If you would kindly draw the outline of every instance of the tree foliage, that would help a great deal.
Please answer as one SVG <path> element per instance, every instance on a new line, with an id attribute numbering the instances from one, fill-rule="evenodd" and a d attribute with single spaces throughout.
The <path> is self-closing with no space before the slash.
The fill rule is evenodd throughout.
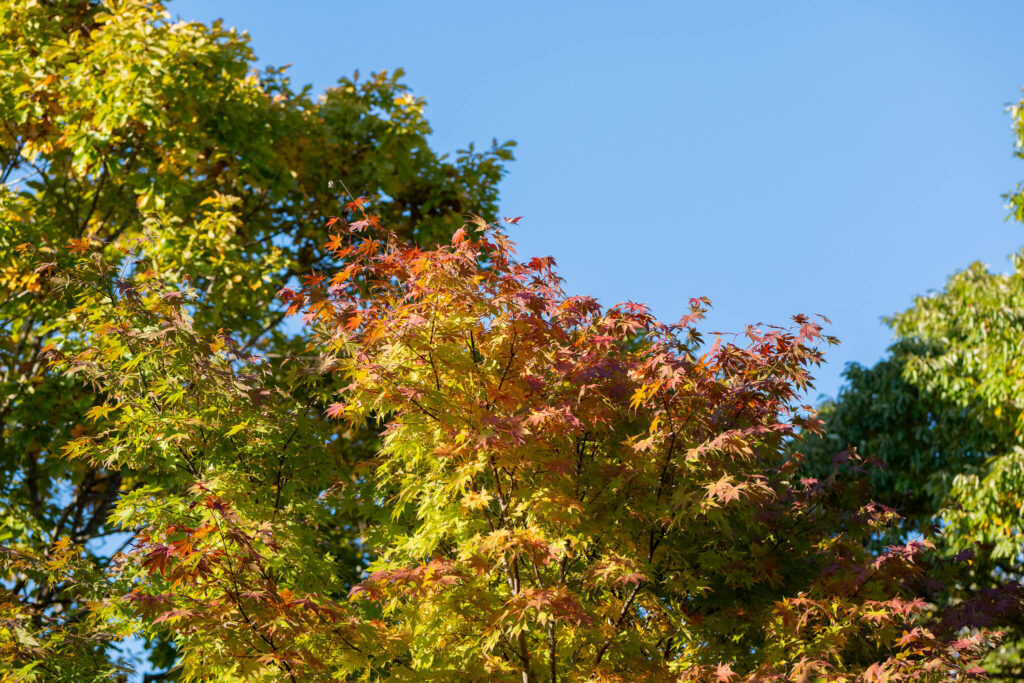
<path id="1" fill-rule="evenodd" d="M 0 0 L 0 418 L 0 579 L 0 668 L 5 680 L 117 680 L 127 669 L 115 646 L 133 634 L 161 644 L 156 653 L 180 680 L 856 681 L 975 679 L 992 634 L 976 628 L 994 622 L 1018 596 L 996 589 L 947 606 L 935 602 L 963 583 L 965 554 L 949 559 L 932 551 L 935 532 L 875 549 L 876 541 L 906 527 L 889 507 L 869 502 L 868 462 L 846 449 L 831 453 L 820 476 L 808 477 L 796 445 L 821 425 L 800 400 L 829 340 L 817 322 L 797 315 L 792 328 L 756 327 L 708 346 L 697 328 L 710 303 L 694 298 L 683 321 L 665 325 L 635 302 L 604 308 L 590 298 L 565 296 L 550 257 L 518 261 L 507 235 L 490 220 L 462 221 L 469 210 L 492 217 L 509 144 L 448 159 L 430 150 L 422 105 L 393 73 L 343 79 L 319 99 L 292 88 L 282 69 L 255 72 L 247 39 L 222 27 L 172 21 L 159 3 L 140 0 Z M 368 194 L 339 207 L 329 182 L 338 177 Z M 302 314 L 309 329 L 300 335 L 282 323 L 288 314 Z"/>
<path id="2" fill-rule="evenodd" d="M 804 450 L 820 470 L 836 449 L 852 446 L 884 463 L 885 469 L 872 475 L 877 498 L 906 514 L 904 529 L 919 529 L 937 523 L 945 527 L 940 546 L 947 555 L 972 552 L 972 576 L 948 597 L 955 601 L 971 591 L 1024 580 L 1024 439 L 1024 384 L 1021 380 L 1024 340 L 1024 251 L 1011 255 L 1012 271 L 1005 273 L 992 272 L 984 264 L 974 263 L 949 278 L 944 289 L 916 298 L 912 307 L 886 320 L 897 336 L 886 357 L 870 369 L 854 363 L 845 372 L 847 383 L 836 399 L 820 407 L 826 426 L 824 438 L 808 442 Z M 1024 626 L 1017 617 L 1002 625 L 1010 631 L 1007 645 L 988 662 L 995 675 L 1014 680 L 1024 675 Z M 1018 156 L 1024 136 L 1024 112 L 1019 105 L 1011 109 L 1018 140 Z M 1014 216 L 1020 220 L 1024 199 L 1019 191 L 1007 197 Z"/>
<path id="3" fill-rule="evenodd" d="M 467 210 L 494 213 L 502 163 L 511 157 L 509 143 L 478 153 L 471 147 L 451 160 L 430 149 L 422 98 L 415 97 L 401 81 L 401 71 L 342 79 L 320 97 L 293 88 L 282 68 L 257 72 L 247 37 L 216 23 L 211 26 L 172 20 L 160 3 L 147 0 L 5 0 L 0 3 L 0 497 L 0 540 L 15 559 L 3 560 L 13 607 L 37 625 L 56 618 L 73 624 L 83 598 L 66 593 L 67 583 L 43 584 L 29 566 L 45 566 L 61 538 L 85 549 L 96 573 L 114 548 L 107 517 L 116 499 L 149 486 L 159 474 L 149 468 L 129 472 L 112 462 L 60 458 L 64 443 L 92 430 L 87 411 L 107 400 L 104 391 L 86 385 L 78 375 L 53 374 L 39 353 L 52 339 L 78 335 L 84 314 L 55 290 L 50 272 L 36 269 L 39 251 L 63 247 L 84 251 L 94 239 L 109 244 L 147 233 L 147 266 L 163 278 L 189 282 L 196 294 L 194 327 L 209 334 L 224 328 L 242 348 L 279 358 L 298 352 L 303 345 L 281 325 L 285 313 L 273 297 L 281 283 L 317 267 L 320 217 L 338 211 L 327 181 L 341 176 L 373 197 L 379 212 L 405 238 L 429 245 L 452 234 Z M 116 270 L 123 256 L 110 246 L 103 257 Z"/>
<path id="4" fill-rule="evenodd" d="M 818 423 L 797 401 L 821 355 L 821 326 L 798 315 L 794 329 L 747 329 L 743 339 L 704 348 L 698 326 L 708 302 L 697 298 L 679 324 L 661 324 L 639 303 L 603 308 L 592 299 L 564 295 L 550 257 L 518 262 L 505 233 L 481 220 L 455 232 L 451 245 L 426 251 L 373 227 L 379 222 L 352 201 L 348 218 L 334 218 L 327 249 L 339 264 L 333 275 L 312 274 L 280 297 L 313 326 L 315 358 L 297 368 L 290 385 L 270 376 L 271 363 L 250 355 L 224 334 L 203 334 L 194 325 L 203 297 L 152 270 L 144 241 L 126 276 L 94 254 L 42 254 L 55 285 L 77 299 L 78 331 L 44 352 L 53 367 L 88 380 L 105 399 L 87 412 L 95 425 L 66 446 L 64 457 L 154 475 L 147 484 L 119 497 L 112 518 L 138 539 L 131 551 L 118 555 L 90 617 L 117 634 L 139 631 L 175 640 L 184 680 L 593 680 L 942 680 L 975 678 L 983 672 L 971 663 L 987 644 L 986 634 L 962 631 L 977 620 L 975 612 L 934 613 L 927 597 L 951 565 L 935 564 L 928 539 L 869 552 L 866 542 L 895 521 L 891 510 L 864 502 L 860 461 L 842 454 L 827 481 L 805 478 L 785 444 Z M 386 424 L 380 450 L 355 465 L 338 456 L 339 438 L 307 428 L 321 410 L 354 435 L 367 421 Z M 359 578 L 329 550 L 339 519 L 360 523 L 353 547 L 373 561 Z"/>
<path id="5" fill-rule="evenodd" d="M 1021 580 L 1021 521 L 1024 517 L 1024 451 L 1021 439 L 1023 391 L 1016 370 L 1024 351 L 1020 333 L 1024 308 L 1024 256 L 1016 255 L 1012 274 L 996 274 L 978 262 L 950 278 L 944 290 L 916 299 L 914 307 L 888 320 L 898 337 L 886 358 L 870 369 L 854 364 L 846 370 L 847 383 L 837 400 L 820 408 L 826 426 L 824 438 L 809 441 L 804 450 L 820 469 L 832 450 L 849 446 L 879 459 L 885 468 L 872 476 L 878 499 L 907 513 L 903 531 L 925 528 L 939 522 L 944 528 L 941 544 L 946 555 L 971 552 L 971 579 L 949 597 L 954 600 L 980 587 L 987 588 Z M 1003 624 L 1014 631 L 998 660 L 1000 671 L 1011 678 L 1022 671 L 1019 656 L 1020 625 Z"/>

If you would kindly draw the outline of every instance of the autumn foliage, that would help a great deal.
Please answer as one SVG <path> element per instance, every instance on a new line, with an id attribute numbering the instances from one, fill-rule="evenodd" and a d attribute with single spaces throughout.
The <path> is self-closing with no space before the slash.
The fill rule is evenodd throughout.
<path id="1" fill-rule="evenodd" d="M 803 401 L 827 346 L 826 319 L 795 316 L 788 326 L 755 325 L 735 335 L 702 332 L 710 301 L 692 298 L 681 321 L 665 324 L 638 302 L 605 307 L 592 298 L 566 295 L 552 258 L 518 258 L 507 233 L 523 217 L 492 221 L 512 142 L 447 155 L 433 149 L 423 107 L 396 71 L 344 78 L 318 98 L 292 86 L 285 69 L 257 70 L 248 37 L 216 22 L 209 26 L 173 19 L 158 0 L 0 0 L 0 681 L 120 681 L 144 666 L 151 681 L 188 681 L 851 682 L 974 680 L 1021 671 L 1021 502 L 1024 498 L 1019 332 L 1024 270 L 997 276 L 976 265 L 896 319 L 893 356 L 869 372 L 850 371 L 851 388 L 818 416 Z M 1008 197 L 1018 219 L 1024 217 L 1024 190 Z M 1023 104 L 1013 109 L 1019 140 L 1024 150 Z M 131 660 L 142 641 L 149 664 Z"/>
<path id="2" fill-rule="evenodd" d="M 401 69 L 342 77 L 320 93 L 292 81 L 286 68 L 261 68 L 246 34 L 217 21 L 207 24 L 180 20 L 176 4 L 150 0 L 0 0 L 0 612 L 14 616 L 0 623 L 0 678 L 79 681 L 118 680 L 139 648 L 119 648 L 115 633 L 90 629 L 90 606 L 106 593 L 103 580 L 115 551 L 131 539 L 110 517 L 121 496 L 163 495 L 178 484 L 151 456 L 69 458 L 65 446 L 82 436 L 98 434 L 115 400 L 81 370 L 65 375 L 40 351 L 53 343 L 69 354 L 81 350 L 92 327 L 150 324 L 120 302 L 130 292 L 107 293 L 121 274 L 140 292 L 153 285 L 154 275 L 169 288 L 191 287 L 183 300 L 195 334 L 211 338 L 220 328 L 242 350 L 275 360 L 272 383 L 300 393 L 318 388 L 293 382 L 296 366 L 279 360 L 302 355 L 306 339 L 284 321 L 284 308 L 274 296 L 283 282 L 322 267 L 323 217 L 338 209 L 328 181 L 342 177 L 373 199 L 375 210 L 399 235 L 426 244 L 448 239 L 469 211 L 496 216 L 499 181 L 512 157 L 513 142 L 443 151 L 432 145 L 424 98 L 407 86 Z M 122 370 L 127 379 L 145 371 L 151 395 L 184 420 L 195 399 L 219 388 L 206 374 L 191 375 L 194 352 L 181 347 L 175 357 L 136 358 Z M 319 408 L 311 404 L 290 448 L 306 447 L 315 433 L 339 468 L 364 458 L 371 440 L 338 436 Z M 333 557 L 340 575 L 357 576 L 363 564 L 346 510 L 336 510 L 331 532 L 320 530 L 320 555 Z M 106 274 L 89 279 L 92 297 L 78 299 L 59 287 L 51 256 L 89 256 L 101 248 Z M 166 631 L 146 645 L 151 675 L 171 669 L 176 657 Z M 121 271 L 129 257 L 116 249 L 145 235 L 145 267 Z M 74 554 L 73 575 L 51 563 Z M 153 339 L 131 339 L 134 349 L 155 348 Z M 282 483 L 282 501 L 297 484 Z M 224 448 L 244 437 L 235 431 Z"/>
<path id="3" fill-rule="evenodd" d="M 552 258 L 519 259 L 501 227 L 476 218 L 436 249 L 417 248 L 386 232 L 358 199 L 331 221 L 325 247 L 337 264 L 331 272 L 314 272 L 278 295 L 311 329 L 308 353 L 282 362 L 250 356 L 225 332 L 203 335 L 191 323 L 197 295 L 148 267 L 145 241 L 132 248 L 131 268 L 114 274 L 98 252 L 41 254 L 48 277 L 80 301 L 81 332 L 46 350 L 53 367 L 86 378 L 106 400 L 89 412 L 95 426 L 67 446 L 65 456 L 160 476 L 122 495 L 113 518 L 137 539 L 116 561 L 94 610 L 98 622 L 120 633 L 166 634 L 175 642 L 184 679 L 617 681 L 966 680 L 983 675 L 975 663 L 992 636 L 974 628 L 986 610 L 939 613 L 928 598 L 958 566 L 935 558 L 927 536 L 872 553 L 869 543 L 898 520 L 893 510 L 869 502 L 863 484 L 869 463 L 850 451 L 838 454 L 827 479 L 806 478 L 792 445 L 820 424 L 800 399 L 828 342 L 820 323 L 797 315 L 791 328 L 750 327 L 741 335 L 706 340 L 698 328 L 710 302 L 695 298 L 678 324 L 661 323 L 640 303 L 604 307 L 591 298 L 565 295 Z M 337 421 L 337 432 L 312 429 L 321 413 Z M 366 457 L 353 463 L 340 451 L 362 447 Z"/>

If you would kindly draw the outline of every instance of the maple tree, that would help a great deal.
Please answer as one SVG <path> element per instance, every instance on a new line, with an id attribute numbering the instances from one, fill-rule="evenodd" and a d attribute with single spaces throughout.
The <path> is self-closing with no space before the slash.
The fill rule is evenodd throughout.
<path id="1" fill-rule="evenodd" d="M 709 303 L 696 298 L 679 324 L 660 323 L 639 303 L 603 308 L 590 298 L 565 296 L 551 257 L 518 261 L 504 231 L 480 219 L 456 231 L 449 246 L 426 250 L 385 231 L 360 202 L 350 202 L 347 215 L 331 220 L 330 254 L 339 261 L 337 272 L 311 273 L 300 287 L 280 290 L 289 312 L 303 313 L 313 332 L 306 360 L 294 358 L 291 382 L 224 332 L 204 333 L 194 323 L 206 304 L 195 288 L 155 269 L 140 241 L 127 269 L 68 248 L 38 255 L 56 286 L 77 300 L 78 331 L 45 350 L 53 368 L 88 379 L 105 399 L 87 412 L 95 427 L 67 444 L 64 457 L 151 475 L 145 485 L 120 495 L 111 519 L 136 535 L 133 548 L 116 556 L 89 613 L 96 627 L 116 638 L 135 631 L 174 639 L 182 680 L 586 680 L 968 680 L 985 673 L 975 665 L 990 637 L 975 629 L 989 606 L 977 602 L 939 613 L 929 599 L 937 581 L 960 567 L 934 558 L 927 538 L 870 552 L 869 541 L 897 521 L 892 510 L 864 501 L 863 461 L 840 453 L 829 479 L 807 479 L 786 444 L 819 425 L 798 398 L 823 355 L 821 325 L 798 315 L 793 329 L 750 327 L 740 339 L 706 345 L 697 327 Z M 384 426 L 382 442 L 359 463 L 340 456 L 344 439 L 361 434 L 367 421 Z M 355 521 L 359 532 L 344 537 L 369 565 L 358 575 L 331 550 L 330 536 Z M 341 423 L 342 435 L 309 428 L 322 412 Z"/>
<path id="2" fill-rule="evenodd" d="M 226 328 L 243 347 L 278 359 L 298 352 L 305 343 L 281 324 L 285 315 L 273 296 L 282 282 L 309 271 L 321 257 L 319 217 L 338 211 L 327 181 L 342 176 L 373 198 L 379 214 L 404 237 L 425 244 L 447 239 L 468 209 L 493 214 L 504 162 L 511 158 L 511 142 L 478 151 L 471 146 L 450 158 L 431 149 L 423 101 L 403 84 L 401 71 L 344 78 L 320 96 L 292 85 L 284 69 L 256 70 L 248 37 L 218 23 L 208 25 L 174 20 L 161 3 L 149 0 L 1 0 L 0 5 L 0 502 L 0 540 L 15 559 L 0 558 L 6 587 L 15 589 L 14 608 L 27 615 L 26 638 L 44 637 L 43 621 L 77 625 L 82 599 L 72 599 L 68 582 L 40 583 L 57 542 L 65 537 L 87 554 L 80 571 L 98 575 L 121 540 L 107 520 L 115 499 L 151 480 L 149 471 L 129 473 L 111 465 L 59 457 L 65 442 L 93 429 L 85 411 L 104 397 L 77 377 L 52 372 L 38 353 L 51 339 L 74 334 L 79 324 L 71 302 L 56 291 L 48 271 L 36 271 L 37 248 L 69 247 L 84 253 L 95 239 L 113 242 L 147 233 L 149 266 L 166 277 L 187 278 L 205 305 L 196 311 L 195 327 L 209 333 Z M 106 656 L 96 641 L 67 639 L 61 647 L 87 647 L 75 657 L 82 662 Z M 110 245 L 104 257 L 113 263 L 123 256 Z M 321 416 L 319 430 L 335 431 Z"/>
<path id="3" fill-rule="evenodd" d="M 0 1 L 0 416 L 0 500 L 0 673 L 4 680 L 118 680 L 131 665 L 116 649 L 130 635 L 155 643 L 155 660 L 179 680 L 853 681 L 975 679 L 994 635 L 985 630 L 1019 605 L 1019 591 L 991 580 L 980 594 L 965 582 L 979 564 L 965 553 L 949 558 L 931 548 L 948 537 L 925 525 L 922 537 L 877 543 L 908 528 L 890 508 L 870 501 L 871 463 L 842 448 L 828 454 L 820 476 L 808 476 L 799 450 L 821 425 L 799 398 L 829 341 L 818 322 L 798 315 L 792 329 L 761 326 L 707 346 L 698 326 L 710 303 L 696 298 L 679 324 L 661 324 L 639 303 L 603 308 L 590 298 L 565 296 L 550 257 L 519 261 L 502 229 L 482 218 L 462 226 L 467 211 L 493 216 L 508 144 L 447 159 L 430 150 L 422 105 L 392 73 L 343 80 L 318 100 L 292 88 L 282 69 L 254 73 L 248 39 L 220 26 L 171 21 L 160 3 L 141 0 Z M 339 207 L 328 181 L 340 177 L 368 194 Z M 305 315 L 309 334 L 291 334 L 281 323 L 289 313 Z"/>

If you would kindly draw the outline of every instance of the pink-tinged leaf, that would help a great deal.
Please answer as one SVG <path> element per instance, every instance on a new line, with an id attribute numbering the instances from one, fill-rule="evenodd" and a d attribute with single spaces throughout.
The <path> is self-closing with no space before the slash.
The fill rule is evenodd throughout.
<path id="1" fill-rule="evenodd" d="M 505 216 L 503 220 L 508 223 L 513 225 L 517 225 L 519 221 L 524 217 L 522 216 L 512 218 L 506 217 Z"/>
<path id="2" fill-rule="evenodd" d="M 863 677 L 866 682 L 873 683 L 886 683 L 889 677 L 887 672 L 882 664 L 876 662 L 867 668 L 863 673 Z"/>
<path id="3" fill-rule="evenodd" d="M 708 498 L 716 498 L 726 505 L 731 501 L 739 499 L 742 487 L 733 484 L 727 475 L 719 480 L 705 487 L 708 492 Z"/>
<path id="4" fill-rule="evenodd" d="M 731 679 L 737 675 L 731 668 L 730 664 L 719 664 L 714 671 L 715 679 L 718 683 L 728 683 Z"/>
<path id="5" fill-rule="evenodd" d="M 345 409 L 345 405 L 341 403 L 332 403 L 328 408 L 325 415 L 329 418 L 334 419 L 343 413 Z"/>
<path id="6" fill-rule="evenodd" d="M 642 573 L 634 572 L 622 576 L 617 579 L 617 583 L 621 585 L 634 584 L 638 584 L 647 579 Z"/>
<path id="7" fill-rule="evenodd" d="M 636 442 L 633 446 L 634 451 L 639 452 L 643 452 L 649 450 L 653 445 L 655 441 L 657 435 L 652 435 L 647 438 Z"/>
<path id="8" fill-rule="evenodd" d="M 805 339 L 810 340 L 820 337 L 821 327 L 820 325 L 813 323 L 804 323 L 801 327 L 796 339 L 797 342 L 801 341 Z"/>
<path id="9" fill-rule="evenodd" d="M 163 613 L 153 621 L 154 624 L 161 623 L 174 618 L 192 616 L 193 612 L 191 610 L 181 609 L 175 609 Z"/>
<path id="10" fill-rule="evenodd" d="M 545 257 L 532 257 L 528 263 L 528 268 L 536 271 L 549 270 L 555 266 L 555 259 L 549 255 Z"/>
<path id="11" fill-rule="evenodd" d="M 715 358 L 721 349 L 721 337 L 717 335 L 707 355 L 711 359 Z"/>

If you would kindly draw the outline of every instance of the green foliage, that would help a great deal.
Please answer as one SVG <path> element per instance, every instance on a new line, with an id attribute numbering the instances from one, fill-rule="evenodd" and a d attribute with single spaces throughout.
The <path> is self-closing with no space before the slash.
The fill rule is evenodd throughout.
<path id="1" fill-rule="evenodd" d="M 160 3 L 140 0 L 0 0 L 0 543 L 45 565 L 52 545 L 65 536 L 98 571 L 116 546 L 107 517 L 117 498 L 164 475 L 153 469 L 131 472 L 132 459 L 70 460 L 60 456 L 64 444 L 93 430 L 85 411 L 109 401 L 106 390 L 87 385 L 80 376 L 53 374 L 39 353 L 51 340 L 78 336 L 85 316 L 37 264 L 64 246 L 83 253 L 94 239 L 109 243 L 147 233 L 147 267 L 166 281 L 188 282 L 196 294 L 194 327 L 208 334 L 225 329 L 245 351 L 260 351 L 276 361 L 301 351 L 304 343 L 283 329 L 284 310 L 273 301 L 280 284 L 319 266 L 322 217 L 339 211 L 328 180 L 341 177 L 371 195 L 382 214 L 405 238 L 429 245 L 456 230 L 467 210 L 494 213 L 503 163 L 511 157 L 510 142 L 479 153 L 470 148 L 451 160 L 430 149 L 423 104 L 401 81 L 401 72 L 342 79 L 319 98 L 293 88 L 282 69 L 255 72 L 248 38 L 220 25 L 172 22 Z M 38 622 L 62 600 L 63 583 L 44 590 L 38 582 L 22 580 L 6 559 L 1 574 L 21 592 L 9 597 Z M 113 268 L 122 264 L 123 254 L 110 246 L 103 257 Z M 336 429 L 317 417 L 321 434 L 337 438 Z M 288 382 L 288 370 L 273 369 L 275 381 Z M 67 600 L 66 619 L 75 620 L 73 603 Z M 359 459 L 360 447 L 352 445 L 348 459 Z M 104 298 L 90 305 L 110 306 Z"/>
<path id="2" fill-rule="evenodd" d="M 943 290 L 916 299 L 913 307 L 888 320 L 897 336 L 888 357 L 870 369 L 854 364 L 846 370 L 847 383 L 836 401 L 822 406 L 820 413 L 826 424 L 826 436 L 808 442 L 802 449 L 820 470 L 836 450 L 852 445 L 862 453 L 879 459 L 886 468 L 872 476 L 876 497 L 908 515 L 906 529 L 942 524 L 941 548 L 950 555 L 964 551 L 973 553 L 971 579 L 949 597 L 955 601 L 978 587 L 990 587 L 1022 580 L 1022 520 L 1024 516 L 1024 412 L 1024 385 L 1021 381 L 1021 360 L 1024 356 L 1024 255 L 1015 254 L 1012 273 L 994 273 L 978 262 L 950 278 Z M 1010 679 L 1024 672 L 1017 654 L 1024 631 L 1010 623 L 1011 641 L 993 666 Z"/>
<path id="3" fill-rule="evenodd" d="M 886 468 L 873 474 L 874 496 L 907 515 L 903 531 L 939 524 L 944 528 L 940 543 L 944 554 L 971 553 L 971 576 L 945 598 L 957 602 L 975 591 L 1024 581 L 1024 385 L 1022 381 L 1024 346 L 1024 251 L 1011 255 L 1012 272 L 996 274 L 977 262 L 949 278 L 944 289 L 916 299 L 912 307 L 886 321 L 897 335 L 887 357 L 869 369 L 854 363 L 845 372 L 847 383 L 835 401 L 826 402 L 819 411 L 826 424 L 825 435 L 801 445 L 813 470 L 822 471 L 835 451 L 850 446 L 880 461 Z M 1024 675 L 1024 628 L 1018 616 L 1001 625 L 1009 631 L 1006 644 L 986 664 L 996 678 L 1014 681 Z M 1024 100 L 1010 108 L 1015 136 L 1015 155 L 1024 159 Z M 1011 216 L 1024 222 L 1024 188 L 1024 184 L 1005 196 Z"/>
<path id="4" fill-rule="evenodd" d="M 0 595 L 0 681 L 66 681 L 121 680 L 131 669 L 121 657 L 112 656 L 107 645 L 118 636 L 97 612 L 83 609 L 85 605 L 95 604 L 109 594 L 110 582 L 66 535 L 48 548 L 44 559 L 6 546 L 0 547 L 0 562 L 14 578 L 13 590 Z M 23 591 L 30 591 L 51 605 L 44 614 L 33 608 L 32 604 L 16 598 Z"/>
<path id="5" fill-rule="evenodd" d="M 1018 103 L 1008 108 L 1011 117 L 1014 136 L 1014 155 L 1018 158 L 1024 159 L 1024 97 Z M 1011 216 L 1020 222 L 1024 222 L 1024 183 L 1020 183 L 1014 191 L 1004 195 Z"/>
<path id="6" fill-rule="evenodd" d="M 978 448 L 953 480 L 950 495 L 952 506 L 943 513 L 954 547 L 964 547 L 974 542 L 989 544 L 993 558 L 1014 563 L 1019 562 L 1024 504 L 1024 453 L 1021 435 L 1024 430 L 1024 386 L 1021 381 L 1024 340 L 1020 332 L 1024 323 L 1024 253 L 1013 256 L 1014 272 L 996 275 L 977 263 L 950 279 L 943 293 L 916 300 L 915 306 L 894 319 L 894 328 L 899 337 L 928 340 L 934 344 L 925 352 L 906 357 L 906 379 L 928 394 L 940 396 L 970 419 L 977 431 L 963 440 L 983 441 L 980 432 L 989 436 L 987 449 Z"/>
<path id="7" fill-rule="evenodd" d="M 134 553 L 115 555 L 111 586 L 96 616 L 122 634 L 140 632 L 149 637 L 172 637 L 177 650 L 184 654 L 183 677 L 194 680 L 216 672 L 225 680 L 254 678 L 270 661 L 279 675 L 293 656 L 317 661 L 318 638 L 307 618 L 319 625 L 334 598 L 343 597 L 355 582 L 363 553 L 351 520 L 373 521 L 372 510 L 358 515 L 359 497 L 338 498 L 335 488 L 357 483 L 350 460 L 359 451 L 358 434 L 337 435 L 320 428 L 319 374 L 294 364 L 282 368 L 250 356 L 224 333 L 205 335 L 196 330 L 190 311 L 204 307 L 195 289 L 174 289 L 152 270 L 149 259 L 131 265 L 142 270 L 130 281 L 118 278 L 109 265 L 90 259 L 65 275 L 55 263 L 55 283 L 77 292 L 78 333 L 89 340 L 84 349 L 73 339 L 59 340 L 43 352 L 53 367 L 88 380 L 105 399 L 86 412 L 89 430 L 64 446 L 62 457 L 123 472 L 124 487 L 109 522 L 135 534 Z M 268 612 L 262 600 L 273 599 L 272 607 L 288 607 L 295 591 L 302 591 L 301 609 Z M 253 627 L 266 619 L 279 620 L 273 629 Z"/>

